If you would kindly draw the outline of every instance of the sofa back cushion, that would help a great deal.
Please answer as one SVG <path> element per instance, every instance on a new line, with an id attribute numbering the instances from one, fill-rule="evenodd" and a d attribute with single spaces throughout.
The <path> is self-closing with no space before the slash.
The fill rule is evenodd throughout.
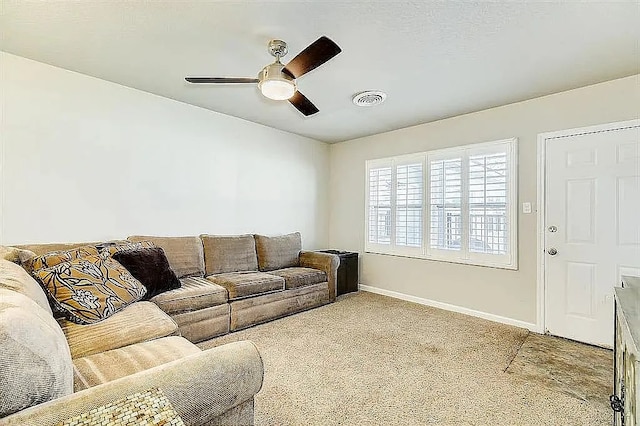
<path id="1" fill-rule="evenodd" d="M 35 244 L 15 245 L 14 247 L 31 251 L 37 255 L 40 255 L 55 251 L 65 251 L 85 246 L 96 246 L 100 242 L 75 242 L 73 243 L 45 243 Z"/>
<path id="2" fill-rule="evenodd" d="M 0 260 L 0 289 L 8 289 L 24 295 L 31 299 L 52 316 L 52 312 L 47 299 L 46 295 L 39 284 L 20 266 L 6 260 Z"/>
<path id="3" fill-rule="evenodd" d="M 133 242 L 125 240 L 126 241 L 109 242 L 99 245 L 98 247 L 101 253 L 109 252 L 109 255 L 113 256 L 119 253 L 138 250 L 141 249 L 153 248 L 157 248 L 155 244 L 151 241 L 147 241 Z"/>
<path id="4" fill-rule="evenodd" d="M 25 262 L 36 256 L 34 252 L 27 250 L 15 247 L 5 246 L 0 246 L 0 258 L 20 265 Z"/>
<path id="5" fill-rule="evenodd" d="M 27 296 L 5 288 L 0 288 L 0 418 L 32 406 L 73 393 L 73 366 L 69 347 L 61 329 L 49 312 Z"/>
<path id="6" fill-rule="evenodd" d="M 249 234 L 248 235 L 228 236 L 204 235 L 200 236 L 204 247 L 206 275 L 210 275 L 223 273 L 245 271 L 258 271 L 258 263 L 255 242 L 253 235 Z"/>
<path id="7" fill-rule="evenodd" d="M 259 267 L 260 271 L 268 271 L 290 267 L 299 266 L 299 254 L 302 248 L 301 240 L 301 236 L 299 232 L 289 234 L 271 237 L 260 235 L 255 235 L 255 241 Z"/>
<path id="8" fill-rule="evenodd" d="M 128 240 L 134 242 L 147 241 L 151 241 L 158 247 L 162 248 L 166 256 L 171 268 L 179 278 L 194 276 L 204 276 L 205 270 L 202 242 L 199 237 L 195 236 L 177 237 L 139 236 L 129 236 Z"/>

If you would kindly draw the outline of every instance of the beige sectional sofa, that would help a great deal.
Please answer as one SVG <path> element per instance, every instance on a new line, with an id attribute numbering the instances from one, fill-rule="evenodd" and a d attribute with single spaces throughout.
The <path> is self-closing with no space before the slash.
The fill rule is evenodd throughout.
<path id="1" fill-rule="evenodd" d="M 147 301 L 136 302 L 102 321 L 88 325 L 80 325 L 61 318 L 55 320 L 42 289 L 22 268 L 11 262 L 0 260 L 0 412 L 0 424 L 50 425 L 126 396 L 151 388 L 160 388 L 187 425 L 253 424 L 253 399 L 262 384 L 264 370 L 258 351 L 251 342 L 239 342 L 201 351 L 194 343 L 327 303 L 335 300 L 338 258 L 330 254 L 301 251 L 300 233 L 277 237 L 267 237 L 254 235 L 173 237 L 131 236 L 128 241 L 149 240 L 163 249 L 170 265 L 180 280 L 181 288 L 162 293 Z M 74 248 L 83 244 L 41 244 L 20 246 L 37 254 Z"/>
<path id="2" fill-rule="evenodd" d="M 256 235 L 222 236 L 206 235 L 186 237 L 131 236 L 127 239 L 133 242 L 150 241 L 164 250 L 170 265 L 181 281 L 181 288 L 163 293 L 150 300 L 171 316 L 178 325 L 181 335 L 193 342 L 198 342 L 264 322 L 335 301 L 337 273 L 339 258 L 330 254 L 306 251 L 302 251 L 300 233 L 274 237 Z"/>

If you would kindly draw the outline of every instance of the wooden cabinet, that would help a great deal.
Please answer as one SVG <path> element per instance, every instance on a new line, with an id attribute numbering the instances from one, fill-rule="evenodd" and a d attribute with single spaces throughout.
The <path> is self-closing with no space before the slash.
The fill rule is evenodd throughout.
<path id="1" fill-rule="evenodd" d="M 628 277 L 623 277 L 623 288 L 615 288 L 615 295 L 616 308 L 615 313 L 614 373 L 614 394 L 611 398 L 611 404 L 614 411 L 614 426 L 640 426 L 640 417 L 638 411 L 640 404 L 640 357 L 640 345 L 640 278 Z"/>

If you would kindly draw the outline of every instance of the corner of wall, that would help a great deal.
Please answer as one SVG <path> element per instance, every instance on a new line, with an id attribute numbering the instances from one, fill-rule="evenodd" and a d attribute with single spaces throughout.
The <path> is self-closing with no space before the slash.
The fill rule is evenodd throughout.
<path id="1" fill-rule="evenodd" d="M 3 133 L 1 129 L 2 129 L 4 113 L 4 105 L 0 104 L 0 245 L 3 245 L 4 241 L 4 218 L 3 214 L 4 202 L 4 181 L 5 183 L 4 173 L 5 169 L 4 164 L 4 157 L 5 159 L 4 150 L 4 144 L 2 136 Z"/>
<path id="2" fill-rule="evenodd" d="M 333 193 L 332 188 L 333 184 L 332 182 L 333 148 L 333 144 L 327 143 L 327 180 L 326 185 L 327 189 L 326 212 L 327 234 L 326 245 L 327 243 L 327 248 L 331 248 L 333 243 L 334 239 L 332 235 L 333 229 L 332 219 Z"/>

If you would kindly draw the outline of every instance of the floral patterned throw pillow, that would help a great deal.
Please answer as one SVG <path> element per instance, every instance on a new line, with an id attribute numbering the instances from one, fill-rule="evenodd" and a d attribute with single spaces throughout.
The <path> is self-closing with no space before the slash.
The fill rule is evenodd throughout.
<path id="1" fill-rule="evenodd" d="M 52 303 L 58 310 L 62 311 L 69 320 L 81 324 L 91 324 L 107 318 L 130 304 L 139 300 L 146 294 L 146 288 L 137 280 L 119 263 L 105 253 L 98 255 L 91 255 L 58 264 L 52 267 L 34 271 L 33 275 L 39 280 L 46 291 Z"/>
<path id="2" fill-rule="evenodd" d="M 59 264 L 65 262 L 91 255 L 98 255 L 98 251 L 95 246 L 86 245 L 75 249 L 59 251 L 55 251 L 31 258 L 26 262 L 24 264 L 25 268 L 33 274 L 37 271 L 44 268 L 50 268 Z"/>

